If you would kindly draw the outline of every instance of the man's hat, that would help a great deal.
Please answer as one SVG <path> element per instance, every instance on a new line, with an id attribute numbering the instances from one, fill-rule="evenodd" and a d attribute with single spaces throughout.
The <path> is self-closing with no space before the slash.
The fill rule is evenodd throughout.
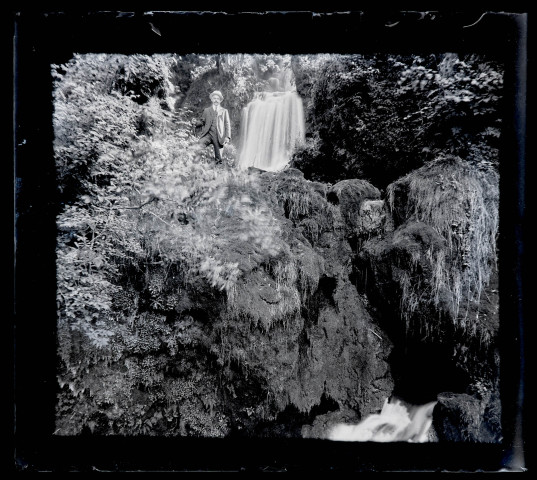
<path id="1" fill-rule="evenodd" d="M 216 95 L 220 97 L 220 101 L 223 101 L 224 98 L 221 92 L 219 91 L 214 91 L 210 94 L 209 98 L 212 99 L 213 96 Z"/>

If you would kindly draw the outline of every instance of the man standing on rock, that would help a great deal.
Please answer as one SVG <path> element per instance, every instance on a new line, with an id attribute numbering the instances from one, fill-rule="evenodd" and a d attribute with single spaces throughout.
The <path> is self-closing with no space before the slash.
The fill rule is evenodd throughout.
<path id="1" fill-rule="evenodd" d="M 213 144 L 216 164 L 222 164 L 221 150 L 230 140 L 231 136 L 230 117 L 227 109 L 221 107 L 220 105 L 224 98 L 220 91 L 213 91 L 210 95 L 212 106 L 206 108 L 203 112 L 201 120 L 193 119 L 192 122 L 196 127 L 203 127 L 198 144 L 201 149 L 211 144 Z"/>

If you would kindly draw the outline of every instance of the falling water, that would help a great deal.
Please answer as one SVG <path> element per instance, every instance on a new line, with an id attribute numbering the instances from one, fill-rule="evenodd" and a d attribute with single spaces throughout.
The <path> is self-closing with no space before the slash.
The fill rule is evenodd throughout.
<path id="1" fill-rule="evenodd" d="M 241 137 L 242 141 L 237 166 L 242 169 L 253 167 L 267 171 L 278 171 L 283 169 L 289 162 L 294 149 L 304 142 L 305 132 L 304 114 L 302 100 L 296 91 L 280 91 L 278 79 L 271 79 L 272 91 L 258 92 L 252 101 L 243 109 L 241 119 Z"/>
<path id="2" fill-rule="evenodd" d="M 432 423 L 432 414 L 436 401 L 422 405 L 405 407 L 398 399 L 391 402 L 386 399 L 380 414 L 372 414 L 356 425 L 338 424 L 331 429 L 328 436 L 329 440 L 344 441 L 361 441 L 384 442 L 404 441 L 422 443 L 428 441 L 428 433 Z"/>

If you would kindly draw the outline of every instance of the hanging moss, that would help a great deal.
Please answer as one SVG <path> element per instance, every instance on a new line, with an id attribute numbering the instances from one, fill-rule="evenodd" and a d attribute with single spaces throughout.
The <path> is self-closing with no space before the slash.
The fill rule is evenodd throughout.
<path id="1" fill-rule="evenodd" d="M 280 206 L 284 215 L 298 228 L 311 245 L 315 246 L 323 232 L 332 231 L 338 222 L 339 210 L 327 201 L 328 185 L 306 180 L 302 172 L 292 167 L 279 173 L 264 173 L 260 179 L 264 188 L 273 198 L 274 203 Z"/>
<path id="2" fill-rule="evenodd" d="M 388 187 L 388 199 L 395 218 L 396 225 L 402 222 L 415 221 L 422 222 L 433 228 L 446 242 L 446 248 L 431 259 L 432 263 L 431 281 L 435 306 L 439 305 L 446 292 L 451 292 L 447 310 L 454 321 L 471 328 L 472 319 L 467 318 L 471 303 L 479 303 L 483 289 L 489 282 L 491 274 L 496 264 L 496 244 L 498 231 L 499 179 L 497 172 L 491 167 L 465 162 L 458 157 L 444 156 L 409 174 Z"/>

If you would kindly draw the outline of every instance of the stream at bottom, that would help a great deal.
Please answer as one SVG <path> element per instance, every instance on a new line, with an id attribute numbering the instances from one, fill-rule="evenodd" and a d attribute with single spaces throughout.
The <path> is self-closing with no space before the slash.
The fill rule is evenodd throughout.
<path id="1" fill-rule="evenodd" d="M 380 413 L 370 415 L 357 424 L 335 424 L 328 433 L 329 440 L 342 441 L 355 441 L 390 442 L 403 441 L 421 443 L 429 441 L 429 432 L 432 422 L 433 409 L 437 402 L 433 401 L 422 405 L 406 405 L 398 399 L 386 399 L 382 409 Z"/>

